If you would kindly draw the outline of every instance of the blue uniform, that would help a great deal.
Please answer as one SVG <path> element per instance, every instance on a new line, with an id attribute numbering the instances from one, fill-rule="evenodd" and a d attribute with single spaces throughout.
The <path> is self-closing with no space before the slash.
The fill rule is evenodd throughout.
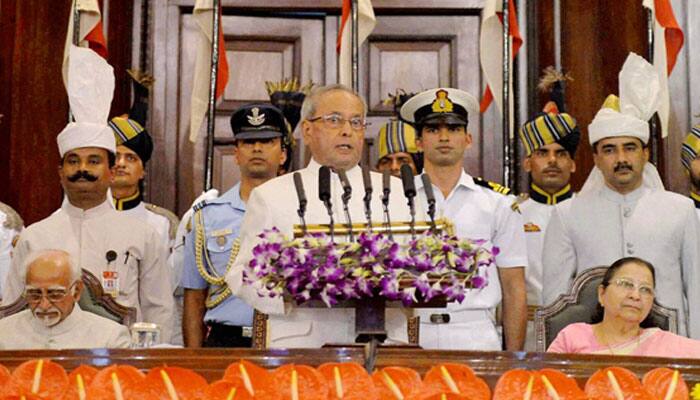
<path id="1" fill-rule="evenodd" d="M 245 205 L 240 196 L 240 182 L 218 198 L 207 202 L 200 206 L 205 235 L 203 261 L 205 268 L 213 275 L 223 277 L 226 273 L 226 267 L 229 262 L 230 254 L 235 241 L 239 235 L 240 227 L 245 211 Z M 216 323 L 235 326 L 251 326 L 253 319 L 253 308 L 237 297 L 231 295 L 214 307 L 206 310 L 204 319 L 205 323 Z M 195 258 L 195 236 L 197 224 L 195 214 L 191 223 L 192 228 L 187 234 L 185 241 L 183 273 L 181 287 L 188 289 L 210 289 L 210 292 L 217 288 L 209 288 L 210 284 L 200 275 Z M 213 265 L 209 266 L 205 252 Z M 212 274 L 212 270 L 217 272 Z"/>

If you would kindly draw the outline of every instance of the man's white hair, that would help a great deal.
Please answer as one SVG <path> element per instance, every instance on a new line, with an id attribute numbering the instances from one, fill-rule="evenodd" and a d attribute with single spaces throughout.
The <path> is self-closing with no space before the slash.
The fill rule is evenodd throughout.
<path id="1" fill-rule="evenodd" d="M 26 284 L 26 279 L 29 268 L 33 263 L 42 258 L 53 258 L 57 256 L 65 257 L 68 263 L 70 271 L 70 280 L 71 284 L 76 281 L 81 279 L 82 273 L 80 266 L 76 263 L 68 252 L 58 249 L 46 249 L 42 250 L 36 251 L 30 253 L 21 267 L 20 276 Z"/>
<path id="2" fill-rule="evenodd" d="M 343 91 L 353 95 L 359 99 L 363 106 L 363 118 L 366 117 L 367 111 L 367 105 L 364 99 L 356 92 L 347 86 L 340 84 L 332 84 L 330 85 L 322 86 L 314 88 L 305 98 L 300 111 L 301 119 L 306 120 L 314 116 L 315 113 L 318 106 L 318 100 L 326 93 L 333 91 Z"/>

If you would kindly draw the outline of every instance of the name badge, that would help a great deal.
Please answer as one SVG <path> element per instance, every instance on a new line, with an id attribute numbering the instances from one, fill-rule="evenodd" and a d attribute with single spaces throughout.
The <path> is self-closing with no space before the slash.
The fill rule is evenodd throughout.
<path id="1" fill-rule="evenodd" d="M 103 290 L 108 294 L 114 298 L 118 297 L 119 291 L 119 279 L 117 271 L 104 271 L 102 274 L 102 282 Z"/>

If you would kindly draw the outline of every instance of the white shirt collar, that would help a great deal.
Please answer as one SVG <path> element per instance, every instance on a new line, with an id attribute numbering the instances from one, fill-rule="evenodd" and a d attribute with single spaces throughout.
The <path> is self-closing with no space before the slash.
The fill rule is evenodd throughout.
<path id="1" fill-rule="evenodd" d="M 104 202 L 93 208 L 86 210 L 73 206 L 66 198 L 61 207 L 71 217 L 87 219 L 97 217 L 102 215 L 114 209 L 113 205 L 111 201 L 111 197 L 106 197 Z"/>

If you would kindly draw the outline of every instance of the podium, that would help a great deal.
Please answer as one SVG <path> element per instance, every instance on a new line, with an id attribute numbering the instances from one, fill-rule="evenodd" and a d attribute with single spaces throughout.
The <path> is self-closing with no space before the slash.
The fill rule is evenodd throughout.
<path id="1" fill-rule="evenodd" d="M 263 234 L 256 263 L 248 273 L 248 283 L 254 283 L 263 290 L 259 295 L 282 295 L 287 303 L 292 303 L 299 308 L 352 308 L 355 312 L 355 343 L 330 344 L 329 346 L 366 346 L 367 368 L 372 370 L 377 348 L 387 339 L 386 310 L 393 307 L 420 308 L 444 308 L 450 299 L 446 294 L 459 285 L 460 289 L 472 288 L 477 279 L 485 286 L 485 281 L 480 275 L 481 268 L 494 264 L 492 252 L 481 243 L 454 237 L 452 223 L 443 219 L 433 222 L 397 222 L 390 224 L 348 224 L 294 226 L 294 239 L 290 240 L 281 236 L 278 230 L 267 235 Z M 419 322 L 416 316 L 411 322 L 415 330 L 413 347 L 417 347 Z M 333 238 L 347 235 L 353 237 L 358 241 L 336 243 Z M 265 336 L 254 331 L 255 348 L 263 348 L 259 340 Z M 253 329 L 264 326 L 265 316 L 258 315 Z M 393 240 L 394 235 L 411 236 L 403 243 Z M 337 288 L 346 288 L 350 287 L 350 295 Z M 363 280 L 363 290 L 356 289 Z M 336 234 L 329 239 L 328 233 Z M 267 252 L 260 258 L 260 252 Z"/>

